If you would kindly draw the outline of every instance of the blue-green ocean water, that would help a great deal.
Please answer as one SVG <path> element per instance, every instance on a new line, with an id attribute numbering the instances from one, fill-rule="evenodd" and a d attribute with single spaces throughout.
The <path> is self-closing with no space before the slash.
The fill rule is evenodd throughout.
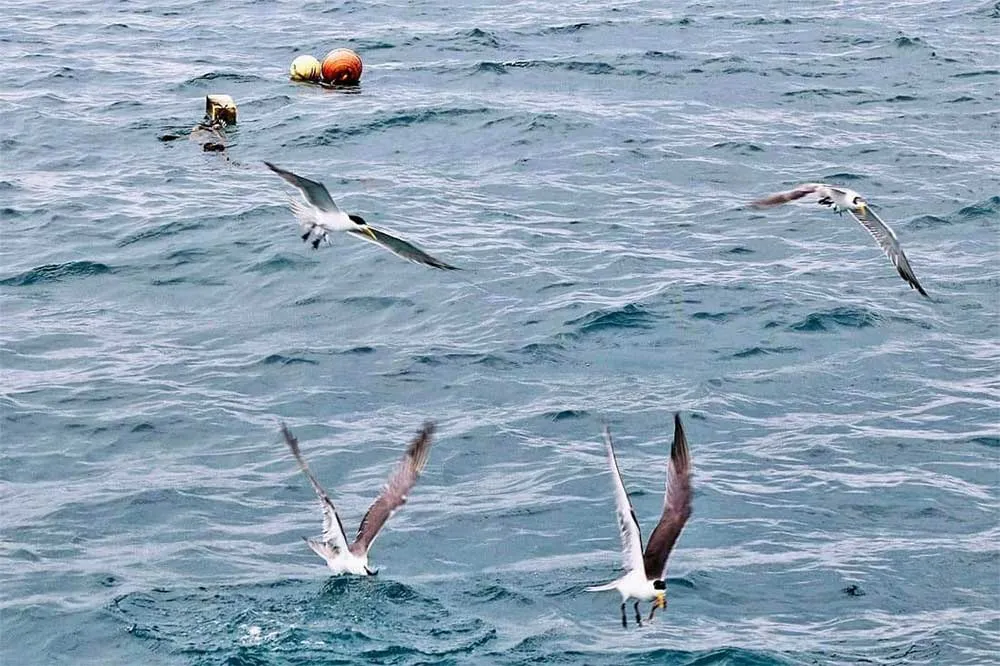
<path id="1" fill-rule="evenodd" d="M 1000 165 L 1000 8 L 989 2 L 908 1 L 495 3 L 130 0 L 86 3 L 5 1 L 2 12 L 0 299 L 2 387 L 0 658 L 3 664 L 988 664 L 1000 643 Z M 605 419 L 615 432 L 624 479 L 647 535 L 660 510 L 673 411 L 684 413 L 694 463 L 695 509 L 669 565 L 669 611 L 648 627 L 621 629 L 617 594 L 582 592 L 619 574 L 612 487 L 598 434 Z M 320 532 L 318 504 L 277 433 L 287 420 L 351 530 L 423 419 L 437 420 L 440 434 L 423 478 L 372 550 L 376 579 L 331 578 L 300 538 Z M 349 237 L 314 252 L 300 242 L 283 183 L 261 166 L 264 159 L 326 182 L 343 206 L 467 269 L 451 274 L 416 266 Z M 932 301 L 907 288 L 862 228 L 812 204 L 752 212 L 745 202 L 802 181 L 848 184 L 870 198 L 897 232 Z M 361 87 L 348 93 L 288 82 L 291 58 L 343 46 L 358 50 L 367 65 Z M 197 142 L 157 140 L 195 125 L 207 93 L 232 94 L 242 114 L 226 156 L 202 152 Z"/>

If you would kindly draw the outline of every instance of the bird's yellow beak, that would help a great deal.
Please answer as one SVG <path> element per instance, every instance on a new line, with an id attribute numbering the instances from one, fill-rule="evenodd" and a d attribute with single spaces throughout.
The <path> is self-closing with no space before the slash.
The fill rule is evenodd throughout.
<path id="1" fill-rule="evenodd" d="M 862 217 L 867 217 L 868 213 L 866 204 L 862 203 L 858 205 L 857 209 L 859 213 L 860 213 Z"/>
<path id="2" fill-rule="evenodd" d="M 666 609 L 666 597 L 665 593 L 660 592 L 657 596 L 655 601 L 654 606 L 662 609 Z"/>
<path id="3" fill-rule="evenodd" d="M 366 225 L 363 227 L 366 233 L 370 236 L 372 240 L 377 242 L 377 239 L 374 233 L 371 229 L 371 228 Z"/>

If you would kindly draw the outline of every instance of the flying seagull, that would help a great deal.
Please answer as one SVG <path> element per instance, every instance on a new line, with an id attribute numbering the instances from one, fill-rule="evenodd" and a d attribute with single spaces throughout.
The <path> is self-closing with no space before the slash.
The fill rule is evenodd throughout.
<path id="1" fill-rule="evenodd" d="M 291 207 L 299 222 L 303 233 L 301 238 L 316 250 L 323 241 L 329 242 L 328 234 L 332 231 L 343 231 L 378 245 L 409 261 L 445 270 L 457 270 L 457 268 L 433 257 L 406 241 L 369 225 L 361 216 L 342 212 L 323 184 L 298 175 L 265 161 L 266 166 L 301 192 L 304 203 L 292 200 Z"/>
<path id="2" fill-rule="evenodd" d="M 323 513 L 323 533 L 320 539 L 303 538 L 311 549 L 326 561 L 327 566 L 336 574 L 374 575 L 378 572 L 368 567 L 368 553 L 372 543 L 389 517 L 407 501 L 407 495 L 416 482 L 428 458 L 434 424 L 427 421 L 407 449 L 402 460 L 388 480 L 381 494 L 371 505 L 362 519 L 354 543 L 348 544 L 343 525 L 330 498 L 311 471 L 300 452 L 298 441 L 283 423 L 281 427 L 285 440 L 301 469 L 308 479 L 320 501 Z"/>
<path id="3" fill-rule="evenodd" d="M 586 591 L 603 591 L 616 589 L 621 596 L 621 618 L 623 627 L 627 627 L 626 602 L 629 598 L 636 598 L 634 606 L 636 623 L 642 625 L 639 609 L 639 601 L 654 601 L 647 621 L 651 621 L 657 608 L 666 608 L 666 593 L 665 574 L 668 557 L 692 511 L 692 492 L 690 478 L 690 461 L 688 447 L 679 414 L 674 415 L 674 437 L 667 472 L 666 490 L 662 515 L 643 552 L 640 527 L 621 478 L 609 429 L 605 426 L 604 439 L 612 474 L 622 548 L 622 561 L 625 575 L 607 584 L 586 588 Z"/>
<path id="4" fill-rule="evenodd" d="M 929 297 L 916 278 L 893 230 L 871 209 L 866 200 L 853 190 L 821 183 L 807 183 L 790 190 L 773 194 L 753 202 L 753 207 L 762 208 L 783 204 L 813 195 L 817 197 L 817 203 L 841 214 L 846 211 L 869 232 L 906 282 L 923 296 Z"/>

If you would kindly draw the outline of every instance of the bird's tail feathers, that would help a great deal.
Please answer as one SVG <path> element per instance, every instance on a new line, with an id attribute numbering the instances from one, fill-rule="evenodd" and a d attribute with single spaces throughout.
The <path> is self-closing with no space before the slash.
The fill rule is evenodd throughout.
<path id="1" fill-rule="evenodd" d="M 606 591 L 609 590 L 616 589 L 618 581 L 612 581 L 603 585 L 593 586 L 585 588 L 585 591 L 592 592 Z"/>
<path id="2" fill-rule="evenodd" d="M 315 212 L 313 209 L 297 199 L 292 198 L 288 201 L 294 214 L 304 229 L 315 225 L 317 220 Z"/>
<path id="3" fill-rule="evenodd" d="M 308 546 L 318 555 L 328 562 L 336 559 L 339 553 L 337 548 L 327 542 L 303 537 Z"/>

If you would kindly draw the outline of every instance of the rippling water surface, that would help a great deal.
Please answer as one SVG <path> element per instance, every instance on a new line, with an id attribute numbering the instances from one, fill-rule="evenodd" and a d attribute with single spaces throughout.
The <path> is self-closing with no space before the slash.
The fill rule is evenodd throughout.
<path id="1" fill-rule="evenodd" d="M 989 2 L 598 2 L 575 5 L 526 1 L 459 7 L 447 2 L 129 1 L 94 3 L 6 1 L 0 35 L 3 44 L 0 305 L 2 309 L 2 663 L 7 664 L 553 664 L 987 664 L 1000 641 L 1000 473 L 1000 166 L 1000 8 Z M 606 419 L 616 434 L 625 481 L 647 535 L 660 509 L 672 413 L 684 413 L 695 467 L 695 511 L 670 562 L 668 612 L 649 627 L 621 630 L 617 595 L 582 592 L 618 574 L 618 536 L 599 428 Z M 356 523 L 412 433 L 428 417 L 441 426 L 426 474 L 373 550 L 374 580 L 331 578 L 299 538 L 321 529 L 315 499 L 278 436 L 277 421 L 287 420 L 350 526 Z M 325 182 L 344 207 L 414 240 L 464 273 L 430 271 L 347 237 L 315 252 L 299 242 L 283 183 L 261 166 L 264 158 Z M 805 180 L 843 183 L 866 194 L 895 228 L 931 301 L 908 289 L 861 227 L 811 204 L 753 212 L 746 201 Z M 347 92 L 289 83 L 286 69 L 295 54 L 357 49 L 367 66 L 361 88 Z M 226 155 L 203 153 L 197 141 L 159 141 L 196 123 L 207 93 L 232 94 L 242 114 Z"/>

